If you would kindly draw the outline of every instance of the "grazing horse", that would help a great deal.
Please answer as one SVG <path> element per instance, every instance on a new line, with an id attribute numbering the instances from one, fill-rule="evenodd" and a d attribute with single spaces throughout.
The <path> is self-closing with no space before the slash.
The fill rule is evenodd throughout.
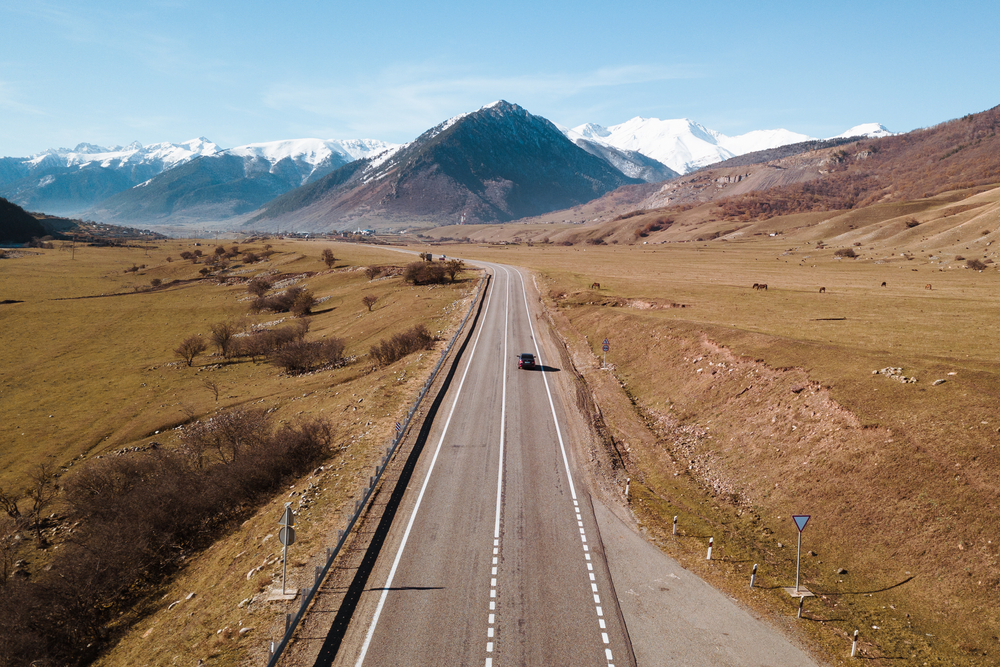
<path id="1" fill-rule="evenodd" d="M 825 287 L 820 287 L 819 289 L 819 293 L 825 293 Z"/>
<path id="2" fill-rule="evenodd" d="M 927 284 L 926 286 L 925 284 L 925 289 L 929 290 L 933 289 L 932 288 L 931 284 Z"/>
<path id="3" fill-rule="evenodd" d="M 753 289 L 758 290 L 767 290 L 767 284 L 759 283 L 755 283 L 752 287 Z"/>
<path id="4" fill-rule="evenodd" d="M 887 283 L 883 281 L 881 284 L 881 287 L 886 287 L 887 285 Z"/>
<path id="5" fill-rule="evenodd" d="M 600 283 L 595 282 L 594 284 L 593 282 L 590 288 L 593 289 L 600 289 Z"/>

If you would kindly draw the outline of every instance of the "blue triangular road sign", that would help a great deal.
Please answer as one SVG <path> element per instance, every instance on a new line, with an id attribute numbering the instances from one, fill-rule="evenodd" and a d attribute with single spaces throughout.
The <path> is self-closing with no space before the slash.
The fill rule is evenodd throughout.
<path id="1" fill-rule="evenodd" d="M 806 526 L 807 523 L 811 517 L 810 515 L 793 515 L 792 517 L 797 527 L 799 532 L 802 532 Z"/>

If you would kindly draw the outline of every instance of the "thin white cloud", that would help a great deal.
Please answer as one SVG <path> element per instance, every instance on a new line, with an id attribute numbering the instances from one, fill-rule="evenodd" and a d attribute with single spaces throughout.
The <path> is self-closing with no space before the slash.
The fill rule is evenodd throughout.
<path id="1" fill-rule="evenodd" d="M 272 84 L 263 94 L 262 104 L 277 111 L 313 115 L 327 127 L 334 126 L 354 136 L 385 136 L 387 132 L 410 132 L 416 134 L 457 113 L 468 111 L 501 98 L 514 102 L 553 105 L 578 95 L 604 88 L 655 83 L 700 76 L 696 67 L 685 65 L 667 67 L 640 65 L 604 68 L 582 73 L 543 73 L 513 76 L 487 76 L 445 71 L 435 63 L 387 68 L 375 75 L 362 78 L 313 82 L 289 81 Z"/>

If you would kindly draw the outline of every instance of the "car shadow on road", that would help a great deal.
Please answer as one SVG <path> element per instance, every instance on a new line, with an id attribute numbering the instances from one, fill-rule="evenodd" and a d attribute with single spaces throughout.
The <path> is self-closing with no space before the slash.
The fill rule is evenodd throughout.
<path id="1" fill-rule="evenodd" d="M 537 365 L 533 367 L 526 369 L 520 369 L 527 371 L 553 372 L 558 372 L 562 369 L 556 367 L 541 365 Z"/>

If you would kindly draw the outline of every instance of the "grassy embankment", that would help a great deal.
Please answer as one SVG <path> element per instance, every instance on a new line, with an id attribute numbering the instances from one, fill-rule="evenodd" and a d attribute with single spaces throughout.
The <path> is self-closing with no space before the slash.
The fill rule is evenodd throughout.
<path id="1" fill-rule="evenodd" d="M 1000 585 L 997 503 L 1000 499 L 997 400 L 1000 390 L 1000 344 L 993 329 L 1000 314 L 1000 275 L 994 265 L 980 273 L 928 247 L 926 229 L 908 241 L 890 233 L 863 250 L 861 259 L 837 259 L 834 249 L 770 239 L 641 247 L 458 247 L 445 251 L 536 268 L 554 319 L 596 395 L 632 480 L 632 509 L 651 539 L 699 574 L 803 636 L 832 664 L 846 662 L 851 632 L 861 629 L 863 654 L 878 664 L 979 665 L 999 653 L 1000 618 L 993 603 Z M 820 596 L 806 602 L 804 622 L 793 619 L 797 608 L 780 587 L 794 585 L 796 533 L 791 514 L 812 515 L 803 540 L 802 584 Z M 940 229 L 941 237 L 971 235 L 983 245 L 998 234 L 995 213 L 984 230 Z M 896 366 L 920 381 L 904 384 L 871 371 Z M 858 216 L 838 234 L 878 237 L 878 228 L 855 229 Z M 599 370 L 603 338 L 611 339 L 610 372 Z M 760 562 L 759 590 L 748 591 L 749 568 Z M 704 561 L 707 537 L 715 536 L 715 561 Z M 672 538 L 670 524 L 678 514 L 681 536 Z M 767 291 L 751 290 L 752 283 L 768 283 Z M 877 214 L 870 225 L 887 226 Z"/>
<path id="2" fill-rule="evenodd" d="M 0 352 L 0 391 L 5 417 L 0 424 L 0 485 L 9 492 L 18 489 L 37 462 L 51 460 L 66 481 L 86 460 L 156 441 L 170 447 L 177 442 L 176 426 L 233 407 L 274 409 L 276 423 L 291 422 L 302 416 L 324 417 L 334 424 L 337 446 L 323 472 L 296 483 L 288 498 L 278 497 L 204 553 L 191 555 L 186 568 L 140 611 L 139 627 L 99 664 L 237 663 L 247 650 L 260 651 L 282 610 L 262 600 L 276 573 L 280 576 L 280 548 L 274 535 L 283 500 L 292 500 L 300 518 L 288 576 L 293 586 L 343 522 L 341 510 L 350 504 L 372 466 L 436 360 L 436 352 L 414 354 L 384 369 L 374 370 L 366 355 L 369 346 L 420 323 L 444 338 L 466 312 L 476 274 L 466 272 L 455 285 L 411 288 L 399 277 L 368 279 L 361 268 L 368 265 L 403 265 L 411 259 L 397 252 L 355 246 L 298 241 L 275 241 L 271 260 L 249 265 L 232 264 L 226 285 L 200 276 L 202 265 L 179 259 L 179 252 L 195 249 L 195 241 L 170 240 L 152 248 L 86 248 L 46 250 L 0 263 L 0 297 L 20 302 L 0 305 L 4 344 Z M 358 358 L 342 368 L 289 377 L 271 364 L 220 358 L 211 347 L 189 367 L 172 352 L 190 334 L 210 335 L 210 325 L 228 320 L 279 326 L 295 319 L 288 313 L 249 314 L 245 280 L 260 273 L 287 276 L 286 283 L 309 288 L 320 301 L 313 309 L 307 341 L 338 336 L 346 341 L 346 354 Z M 17 553 L 29 572 L 44 565 L 50 552 L 35 549 L 26 537 Z M 331 271 L 319 258 L 328 246 L 338 258 Z M 54 545 L 68 533 L 67 525 L 48 530 Z M 361 300 L 365 294 L 379 297 L 370 313 Z M 155 278 L 166 286 L 140 293 Z M 202 241 L 200 248 L 210 254 L 216 244 Z M 240 247 L 262 252 L 261 243 Z M 139 272 L 124 272 L 134 265 L 146 265 Z M 167 611 L 174 599 L 184 602 Z M 60 512 L 58 498 L 50 510 Z"/>

